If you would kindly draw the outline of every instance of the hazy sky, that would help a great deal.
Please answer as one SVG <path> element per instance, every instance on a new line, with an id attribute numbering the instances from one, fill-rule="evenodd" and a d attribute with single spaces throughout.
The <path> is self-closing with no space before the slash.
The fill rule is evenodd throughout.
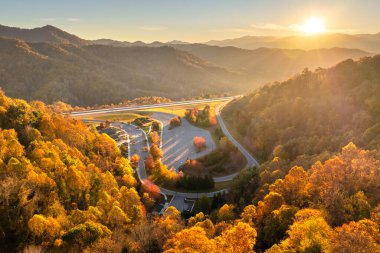
<path id="1" fill-rule="evenodd" d="M 321 0 L 317 1 L 303 0 L 168 0 L 7 0 L 0 0 L 0 24 L 27 28 L 31 28 L 50 24 L 86 39 L 110 38 L 112 39 L 132 41 L 140 40 L 148 42 L 157 40 L 161 41 L 180 40 L 195 42 L 200 42 L 215 39 L 233 38 L 248 35 L 287 35 L 297 33 L 293 28 L 303 23 L 310 16 L 323 17 L 327 29 L 332 32 L 361 33 L 375 33 L 380 32 L 380 0 Z"/>

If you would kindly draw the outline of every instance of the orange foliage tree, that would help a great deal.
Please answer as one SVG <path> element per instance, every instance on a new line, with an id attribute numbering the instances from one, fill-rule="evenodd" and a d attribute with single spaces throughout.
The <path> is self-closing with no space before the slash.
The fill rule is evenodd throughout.
<path id="1" fill-rule="evenodd" d="M 175 116 L 177 117 L 173 117 L 170 121 L 170 125 L 169 129 L 171 129 L 182 125 L 182 121 L 180 116 Z"/>
<path id="2" fill-rule="evenodd" d="M 131 163 L 135 165 L 139 165 L 138 164 L 140 160 L 140 158 L 138 154 L 133 154 L 131 158 Z"/>
<path id="3" fill-rule="evenodd" d="M 153 198 L 158 199 L 160 196 L 160 188 L 156 185 L 150 180 L 148 179 L 144 179 L 142 182 L 142 188 L 143 192 L 148 193 L 151 198 Z"/>
<path id="4" fill-rule="evenodd" d="M 202 151 L 205 147 L 206 149 L 206 141 L 204 137 L 196 136 L 195 138 L 194 136 L 193 143 L 197 152 L 198 152 Z"/>

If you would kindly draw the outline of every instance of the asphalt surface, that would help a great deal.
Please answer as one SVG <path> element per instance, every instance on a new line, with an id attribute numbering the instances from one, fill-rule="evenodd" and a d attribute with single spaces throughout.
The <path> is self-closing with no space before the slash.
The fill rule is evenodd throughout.
<path id="1" fill-rule="evenodd" d="M 68 113 L 64 113 L 72 116 L 80 116 L 98 114 L 115 113 L 113 112 L 131 111 L 142 110 L 154 108 L 170 107 L 173 106 L 184 105 L 199 104 L 207 102 L 228 101 L 236 97 L 223 97 L 221 98 L 203 99 L 199 100 L 181 101 L 172 102 L 156 104 L 147 105 L 129 106 L 121 107 L 117 107 L 101 109 L 86 110 L 76 111 Z"/>
<path id="2" fill-rule="evenodd" d="M 195 104 L 216 101 L 226 101 L 216 108 L 216 116 L 222 131 L 239 150 L 245 157 L 247 161 L 247 167 L 258 166 L 258 163 L 250 154 L 229 132 L 220 114 L 223 107 L 231 100 L 236 97 L 230 97 L 226 98 L 213 99 L 190 101 L 176 102 L 160 104 L 139 106 L 121 107 L 117 108 L 81 111 L 70 113 L 71 116 L 80 116 L 84 115 L 110 113 L 121 111 L 125 111 L 142 110 L 152 108 L 168 107 L 178 105 Z M 140 156 L 139 166 L 137 168 L 137 174 L 140 180 L 140 181 L 147 178 L 144 161 L 148 153 L 143 151 L 143 147 L 149 147 L 146 136 L 142 130 L 135 127 L 136 126 L 125 124 L 120 125 L 130 136 L 130 154 L 133 155 L 135 153 Z M 174 191 L 160 187 L 161 193 L 164 194 L 173 196 L 172 201 L 177 208 L 181 209 L 181 203 L 183 203 L 182 209 L 186 207 L 184 202 L 185 198 L 196 199 L 204 195 L 211 197 L 219 193 L 227 193 L 229 189 L 225 189 L 218 191 L 203 193 L 187 193 Z M 165 135 L 169 131 L 174 131 L 175 129 L 169 130 L 165 130 L 165 123 L 174 115 L 168 114 L 169 115 L 157 114 L 156 118 L 164 123 L 164 130 L 162 134 L 162 147 L 168 149 L 167 153 L 169 152 L 171 143 L 176 141 L 176 137 L 170 137 L 171 135 Z M 213 178 L 215 182 L 222 182 L 231 180 L 239 173 L 235 173 L 227 176 Z M 171 158 L 164 158 L 169 160 L 169 164 L 171 159 L 172 159 L 174 165 L 178 159 L 180 164 L 187 155 L 182 155 L 180 159 Z M 165 145 L 165 139 L 169 140 L 167 141 Z M 183 154 L 183 151 L 178 153 Z M 177 136 L 174 133 L 172 135 Z M 185 152 L 184 154 L 189 154 Z"/>
<path id="3" fill-rule="evenodd" d="M 246 167 L 257 167 L 260 165 L 259 164 L 253 156 L 235 139 L 228 130 L 221 116 L 221 111 L 223 108 L 229 101 L 228 101 L 221 104 L 216 107 L 215 112 L 217 119 L 221 129 L 224 134 L 238 149 L 244 156 L 247 162 Z M 219 177 L 214 177 L 214 182 L 223 182 L 232 180 L 239 172 L 236 172 L 236 173 L 225 176 Z"/>
<path id="4" fill-rule="evenodd" d="M 140 157 L 139 165 L 136 169 L 136 172 L 140 181 L 147 179 L 147 174 L 145 169 L 145 165 L 144 161 L 148 154 L 148 152 L 143 151 L 143 147 L 149 148 L 149 145 L 147 141 L 147 137 L 141 129 L 129 124 L 117 124 L 128 133 L 130 140 L 130 150 L 131 155 L 136 154 Z M 161 193 L 168 195 L 173 195 L 174 197 L 187 198 L 192 198 L 196 199 L 203 195 L 207 195 L 207 196 L 211 197 L 215 195 L 220 192 L 227 192 L 227 189 L 219 191 L 212 192 L 206 193 L 186 193 L 178 192 L 163 188 L 159 186 Z"/>
<path id="5" fill-rule="evenodd" d="M 216 145 L 209 131 L 201 128 L 196 127 L 192 125 L 184 118 L 182 118 L 182 125 L 169 130 L 170 123 L 170 119 L 177 115 L 166 113 L 157 112 L 152 115 L 152 118 L 162 122 L 163 126 L 163 131 L 161 139 L 162 143 L 163 159 L 163 163 L 169 167 L 167 168 L 174 168 L 177 172 L 179 167 L 183 164 L 189 159 L 196 159 L 205 155 L 206 154 L 211 152 L 216 149 Z M 197 152 L 193 144 L 193 140 L 195 136 L 199 136 L 205 138 L 206 142 L 206 148 L 200 152 Z"/>
<path id="6" fill-rule="evenodd" d="M 145 148 L 149 149 L 149 147 L 146 136 L 142 129 L 141 129 L 129 124 L 121 124 L 122 129 L 126 131 L 128 133 L 130 140 L 130 153 L 132 157 L 135 153 L 136 154 L 140 157 L 139 164 L 136 169 L 137 174 L 140 180 L 140 181 L 146 179 L 147 177 L 144 160 L 145 160 L 149 152 L 142 150 Z"/>

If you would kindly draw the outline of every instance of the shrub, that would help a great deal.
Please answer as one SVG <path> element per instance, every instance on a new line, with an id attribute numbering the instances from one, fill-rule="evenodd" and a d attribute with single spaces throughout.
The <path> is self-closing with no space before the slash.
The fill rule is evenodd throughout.
<path id="1" fill-rule="evenodd" d="M 197 136 L 195 137 L 194 138 L 193 143 L 197 152 L 199 152 L 203 150 L 205 147 L 206 149 L 206 141 L 204 137 L 201 137 Z"/>
<path id="2" fill-rule="evenodd" d="M 173 117 L 170 121 L 170 124 L 169 129 L 173 129 L 174 128 L 182 125 L 182 121 L 180 116 L 175 116 L 177 117 Z"/>

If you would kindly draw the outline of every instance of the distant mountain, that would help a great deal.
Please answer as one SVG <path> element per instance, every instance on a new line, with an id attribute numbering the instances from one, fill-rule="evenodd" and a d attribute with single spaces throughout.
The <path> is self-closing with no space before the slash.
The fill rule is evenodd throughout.
<path id="1" fill-rule="evenodd" d="M 320 67 L 330 67 L 346 59 L 359 59 L 359 58 L 374 55 L 363 50 L 344 48 L 325 48 L 310 50 L 300 50 L 267 48 L 261 48 L 253 50 L 248 50 L 230 46 L 229 47 L 213 46 L 202 44 L 193 44 L 175 41 L 164 43 L 159 42 L 145 43 L 140 41 L 136 42 L 122 42 L 111 40 L 100 40 L 93 43 L 121 47 L 143 46 L 150 47 L 170 46 L 190 53 L 195 56 L 207 61 L 215 65 L 223 67 L 242 74 L 246 83 L 246 87 L 255 88 L 259 84 L 285 79 L 301 71 L 305 68 L 314 69 Z"/>
<path id="2" fill-rule="evenodd" d="M 212 46 L 203 44 L 191 44 L 179 41 L 145 43 L 141 41 L 131 42 L 103 39 L 91 41 L 84 40 L 52 26 L 32 29 L 23 29 L 0 26 L 0 85 L 8 95 L 28 99 L 39 99 L 49 103 L 60 99 L 75 105 L 85 105 L 117 103 L 123 100 L 143 96 L 163 96 L 171 98 L 178 98 L 199 95 L 203 93 L 239 93 L 246 92 L 266 83 L 286 79 L 306 68 L 330 67 L 345 59 L 356 59 L 372 55 L 359 49 L 335 48 L 309 50 L 265 48 L 250 50 L 233 47 Z M 263 41 L 270 41 L 270 37 L 259 37 Z M 369 40 L 374 36 L 368 35 L 361 35 Z M 1 38 L 1 36 L 19 39 Z"/>
<path id="3" fill-rule="evenodd" d="M 155 47 L 173 45 L 187 45 L 192 43 L 175 40 L 170 41 L 165 43 L 166 42 L 163 42 L 155 41 L 151 43 L 147 43 L 140 41 L 131 42 L 125 41 L 120 41 L 109 39 L 99 39 L 97 40 L 93 40 L 92 43 L 94 44 L 101 45 L 105 45 L 118 47 L 137 46 L 146 46 Z"/>
<path id="4" fill-rule="evenodd" d="M 209 62 L 216 65 L 227 68 L 236 72 L 243 73 L 248 83 L 256 85 L 274 81 L 286 79 L 295 74 L 301 71 L 305 68 L 314 69 L 320 67 L 324 68 L 332 66 L 346 59 L 357 59 L 373 55 L 371 53 L 356 49 L 336 48 L 309 50 L 299 50 L 281 49 L 261 48 L 254 50 L 249 50 L 232 47 L 228 47 L 210 46 L 202 44 L 188 44 L 184 45 L 170 45 L 176 48 L 188 52 Z"/>
<path id="5" fill-rule="evenodd" d="M 70 44 L 78 46 L 82 46 L 86 45 L 91 44 L 91 42 L 78 37 L 53 26 L 49 25 L 42 27 L 30 29 L 25 29 L 0 25 L 0 37 L 5 37 L 18 39 L 23 40 L 29 42 L 40 42 L 62 44 Z"/>
<path id="6" fill-rule="evenodd" d="M 29 100 L 36 99 L 45 101 L 49 103 L 60 100 L 76 105 L 88 105 L 116 103 L 126 99 L 144 96 L 163 96 L 171 98 L 179 98 L 197 95 L 204 93 L 220 93 L 241 91 L 241 86 L 230 86 L 230 83 L 238 83 L 239 75 L 220 67 L 211 64 L 186 52 L 170 47 L 115 47 L 99 45 L 93 45 L 78 47 L 70 44 L 28 43 L 20 40 L 0 38 L 0 87 L 10 96 L 25 98 Z"/>
<path id="7" fill-rule="evenodd" d="M 166 43 L 167 44 L 190 44 L 192 43 L 177 40 L 173 40 Z"/>
<path id="8" fill-rule="evenodd" d="M 214 40 L 207 42 L 208 45 L 225 46 L 232 46 L 244 49 L 255 49 L 263 47 L 287 49 L 297 49 L 310 50 L 322 48 L 331 48 L 335 47 L 360 49 L 365 51 L 374 52 L 380 52 L 380 33 L 375 34 L 359 34 L 355 35 L 343 34 L 326 34 L 315 36 L 291 36 L 283 37 L 261 36 L 247 36 L 239 38 L 223 40 L 218 41 Z"/>
<path id="9" fill-rule="evenodd" d="M 139 41 L 136 42 L 120 41 L 109 39 L 100 39 L 96 40 L 93 40 L 92 43 L 98 45 L 102 45 L 118 47 L 122 47 L 137 46 L 146 46 L 146 43 Z"/>

